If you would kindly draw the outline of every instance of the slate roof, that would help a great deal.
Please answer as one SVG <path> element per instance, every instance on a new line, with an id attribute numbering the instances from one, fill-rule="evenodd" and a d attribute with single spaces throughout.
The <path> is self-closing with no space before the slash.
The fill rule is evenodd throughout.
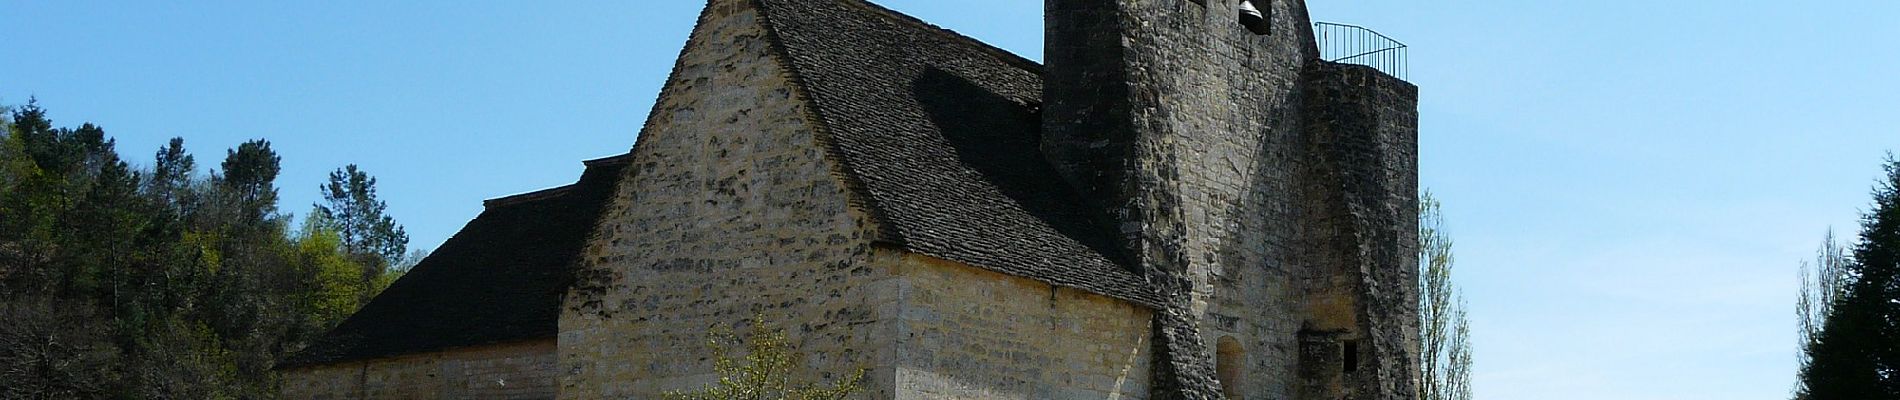
<path id="1" fill-rule="evenodd" d="M 1040 151 L 1041 66 L 1032 61 L 876 5 L 857 0 L 751 0 L 763 10 L 773 46 L 784 59 L 817 116 L 829 154 L 843 165 L 850 187 L 876 217 L 881 242 L 906 250 L 1159 308 L 1160 297 L 1122 257 L 1112 227 L 1087 210 L 1079 195 L 1062 180 Z M 322 338 L 278 365 L 285 368 L 556 337 L 563 294 L 573 281 L 572 266 L 630 160 L 624 155 L 592 161 L 577 184 L 488 201 L 486 210 L 383 293 Z"/>
<path id="2" fill-rule="evenodd" d="M 1082 204 L 1081 197 L 1062 180 L 1040 151 L 1041 66 L 1035 62 L 862 0 L 755 0 L 763 9 L 769 34 L 814 108 L 834 158 L 842 162 L 856 192 L 867 200 L 880 225 L 882 239 L 906 250 L 1156 307 L 1160 297 L 1120 254 L 1112 226 Z"/>
<path id="3" fill-rule="evenodd" d="M 590 161 L 577 184 L 486 201 L 484 211 L 380 295 L 314 343 L 280 363 L 278 369 L 443 350 L 453 348 L 551 338 L 557 336 L 562 297 L 572 281 L 572 266 L 629 160 L 625 155 Z"/>

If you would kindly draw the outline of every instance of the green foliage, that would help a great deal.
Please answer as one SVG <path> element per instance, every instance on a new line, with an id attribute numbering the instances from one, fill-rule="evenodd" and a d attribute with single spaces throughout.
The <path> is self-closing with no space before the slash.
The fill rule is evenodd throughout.
<path id="1" fill-rule="evenodd" d="M 1421 350 L 1419 398 L 1423 400 L 1469 400 L 1472 396 L 1471 376 L 1472 356 L 1466 307 L 1463 299 L 1452 279 L 1452 272 L 1455 259 L 1451 250 L 1453 242 L 1445 228 L 1440 204 L 1428 191 L 1420 195 L 1419 218 L 1420 324 Z"/>
<path id="2" fill-rule="evenodd" d="M 281 157 L 277 155 L 266 140 L 259 139 L 244 142 L 236 149 L 228 150 L 226 158 L 221 165 L 223 173 L 217 181 L 223 189 L 229 192 L 242 207 L 243 212 L 238 215 L 246 222 L 260 221 L 275 213 L 277 201 L 277 191 L 273 184 L 281 168 Z"/>
<path id="3" fill-rule="evenodd" d="M 174 137 L 154 155 L 155 163 L 150 177 L 146 183 L 146 189 L 160 205 L 175 213 L 182 213 L 186 210 L 190 201 L 190 191 L 196 168 L 195 157 L 185 152 L 183 137 Z"/>
<path id="4" fill-rule="evenodd" d="M 352 164 L 332 172 L 326 185 L 320 186 L 325 201 L 315 205 L 312 219 L 338 234 L 344 249 L 356 262 L 364 267 L 360 274 L 361 285 L 373 288 L 386 285 L 385 278 L 405 255 L 408 238 L 404 229 L 386 214 L 387 205 L 376 196 L 376 178 Z"/>
<path id="5" fill-rule="evenodd" d="M 867 370 L 860 368 L 829 387 L 816 383 L 796 383 L 793 378 L 801 373 L 796 367 L 803 357 L 796 351 L 782 330 L 765 326 L 763 316 L 756 316 L 747 341 L 743 343 L 746 353 L 743 360 L 733 358 L 729 353 L 730 348 L 743 342 L 731 330 L 722 326 L 710 332 L 707 345 L 714 353 L 715 370 L 719 376 L 718 383 L 696 391 L 677 391 L 666 393 L 663 398 L 670 400 L 828 400 L 844 399 L 851 394 L 862 390 L 862 380 Z"/>
<path id="6" fill-rule="evenodd" d="M 348 248 L 339 232 L 311 226 L 294 235 L 285 227 L 290 217 L 277 212 L 276 178 L 282 161 L 266 140 L 252 140 L 228 151 L 219 173 L 201 179 L 182 139 L 175 138 L 155 152 L 151 170 L 142 171 L 121 160 L 104 130 L 91 124 L 58 129 L 32 101 L 0 117 L 0 267 L 0 337 L 0 398 L 275 398 L 274 362 L 341 321 L 396 276 L 388 273 L 364 278 L 367 268 Z"/>
<path id="7" fill-rule="evenodd" d="M 141 218 L 145 211 L 137 189 L 139 178 L 114 152 L 114 144 L 97 125 L 86 124 L 77 129 L 55 129 L 38 105 L 30 103 L 10 116 L 3 172 L 0 182 L 9 182 L 0 195 L 0 232 L 0 287 L 12 292 L 72 295 L 93 294 L 110 288 L 102 284 L 111 272 L 100 267 L 134 261 L 129 258 L 146 221 Z"/>
<path id="8" fill-rule="evenodd" d="M 311 218 L 307 221 L 297 242 L 298 255 L 303 263 L 313 268 L 315 275 L 315 289 L 311 292 L 312 316 L 327 326 L 340 321 L 357 309 L 366 289 L 359 278 L 361 267 L 349 260 L 343 249 L 340 235 Z"/>
<path id="9" fill-rule="evenodd" d="M 1874 206 L 1862 216 L 1860 235 L 1841 274 L 1843 282 L 1831 301 L 1819 330 L 1806 347 L 1806 360 L 1796 398 L 1809 400 L 1900 398 L 1900 161 L 1889 155 L 1885 168 L 1886 174 L 1873 190 Z"/>

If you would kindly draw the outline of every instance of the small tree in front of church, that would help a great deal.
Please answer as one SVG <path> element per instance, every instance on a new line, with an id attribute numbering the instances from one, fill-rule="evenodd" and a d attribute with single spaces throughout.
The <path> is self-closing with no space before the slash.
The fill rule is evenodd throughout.
<path id="1" fill-rule="evenodd" d="M 762 316 L 754 317 L 748 340 L 743 341 L 729 328 L 719 327 L 710 332 L 707 345 L 714 353 L 714 367 L 720 378 L 715 384 L 695 391 L 673 391 L 663 395 L 666 400 L 733 400 L 737 399 L 778 400 L 839 400 L 863 389 L 861 383 L 867 370 L 860 368 L 836 383 L 828 386 L 813 382 L 794 382 L 793 377 L 799 373 L 795 368 L 803 355 L 791 347 L 791 343 L 783 331 L 766 325 Z M 729 349 L 742 342 L 746 353 L 742 358 L 733 358 Z"/>

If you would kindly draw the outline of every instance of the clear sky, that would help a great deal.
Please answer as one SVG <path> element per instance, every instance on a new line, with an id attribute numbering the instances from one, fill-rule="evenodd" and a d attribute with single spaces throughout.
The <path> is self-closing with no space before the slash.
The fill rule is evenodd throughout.
<path id="1" fill-rule="evenodd" d="M 1850 237 L 1885 150 L 1900 150 L 1900 55 L 1889 47 L 1900 34 L 1900 1 L 1730 1 L 1311 0 L 1314 19 L 1365 25 L 1411 45 L 1410 79 L 1421 86 L 1421 180 L 1444 200 L 1459 259 L 1457 278 L 1468 289 L 1477 351 L 1477 393 L 1483 399 L 1785 399 L 1794 373 L 1793 306 L 1797 268 L 1829 226 Z M 122 154 L 145 165 L 164 139 L 183 135 L 203 166 L 216 165 L 225 150 L 249 138 L 269 138 L 285 160 L 281 184 L 285 211 L 306 214 L 327 171 L 354 162 L 380 178 L 381 194 L 421 248 L 433 248 L 481 211 L 480 200 L 573 182 L 583 160 L 627 151 L 702 2 L 685 0 L 533 2 L 458 1 L 142 2 L 0 0 L 0 103 L 18 104 L 35 95 L 60 125 L 97 122 L 118 138 Z M 1040 2 L 1025 0 L 878 0 L 891 7 L 1040 60 Z"/>

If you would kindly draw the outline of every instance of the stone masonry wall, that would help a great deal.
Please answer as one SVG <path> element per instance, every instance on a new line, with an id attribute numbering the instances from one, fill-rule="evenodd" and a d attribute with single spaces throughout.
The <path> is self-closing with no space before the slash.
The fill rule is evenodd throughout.
<path id="1" fill-rule="evenodd" d="M 758 313 L 785 330 L 797 350 L 806 353 L 804 380 L 830 380 L 857 368 L 869 368 L 867 397 L 892 397 L 891 325 L 876 322 L 895 320 L 895 280 L 888 269 L 873 266 L 868 217 L 851 202 L 800 94 L 775 56 L 751 0 L 714 0 L 706 8 L 632 153 L 632 164 L 584 253 L 576 285 L 568 294 L 560 324 L 560 395 L 568 399 L 655 398 L 664 391 L 697 388 L 715 381 L 711 351 L 705 347 L 709 327 L 738 325 L 742 333 Z"/>
<path id="2" fill-rule="evenodd" d="M 1304 398 L 1393 399 L 1414 396 L 1418 361 L 1417 224 L 1417 87 L 1370 67 L 1319 62 L 1305 70 L 1306 125 L 1309 146 L 1304 193 L 1313 206 L 1306 209 L 1312 230 L 1303 239 L 1316 266 L 1305 283 L 1310 317 L 1302 342 Z M 1354 366 L 1345 360 L 1361 360 Z"/>
<path id="3" fill-rule="evenodd" d="M 897 399 L 985 399 L 1060 400 L 1147 399 L 1149 388 L 1151 310 L 1115 299 L 921 255 L 903 254 L 898 262 L 902 281 L 900 292 L 901 319 L 898 323 L 899 366 L 896 373 Z"/>
<path id="4" fill-rule="evenodd" d="M 1235 399 L 1293 399 L 1303 307 L 1297 282 L 1311 263 L 1300 258 L 1296 241 L 1302 233 L 1299 171 L 1305 158 L 1300 125 L 1300 73 L 1316 52 L 1303 1 L 1255 2 L 1270 6 L 1273 34 L 1260 36 L 1240 26 L 1236 1 L 1176 0 L 1046 0 L 1047 30 L 1044 148 L 1071 181 L 1085 190 L 1114 222 L 1135 259 L 1178 304 L 1158 315 L 1157 350 L 1165 361 L 1156 368 L 1157 397 L 1195 399 L 1224 397 L 1214 378 L 1216 361 L 1210 345 L 1226 337 L 1239 344 L 1240 382 L 1229 382 Z"/>
<path id="5" fill-rule="evenodd" d="M 306 367 L 284 371 L 283 396 L 287 399 L 327 400 L 382 399 L 551 399 L 555 397 L 555 342 L 551 340 L 538 341 L 456 349 L 446 351 Z"/>

